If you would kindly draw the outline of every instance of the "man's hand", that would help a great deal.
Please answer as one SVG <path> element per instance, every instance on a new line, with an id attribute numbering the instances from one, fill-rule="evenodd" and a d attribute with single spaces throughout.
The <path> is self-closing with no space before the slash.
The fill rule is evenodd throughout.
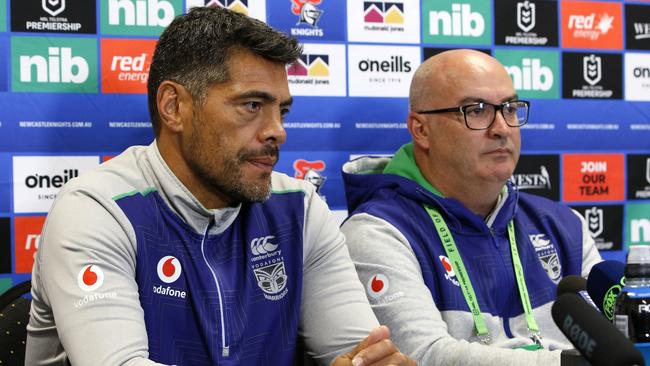
<path id="1" fill-rule="evenodd" d="M 416 362 L 400 352 L 390 339 L 390 332 L 387 326 L 381 326 L 372 330 L 367 337 L 356 346 L 355 349 L 348 353 L 337 357 L 332 364 L 332 366 L 368 366 L 391 365 L 413 366 L 418 364 Z"/>

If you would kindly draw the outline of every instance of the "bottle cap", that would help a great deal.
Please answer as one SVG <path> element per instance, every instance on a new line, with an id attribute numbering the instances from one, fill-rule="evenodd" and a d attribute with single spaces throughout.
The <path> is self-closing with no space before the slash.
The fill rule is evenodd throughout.
<path id="1" fill-rule="evenodd" d="M 632 245 L 629 249 L 627 260 L 627 264 L 625 268 L 625 277 L 650 277 L 650 245 Z"/>

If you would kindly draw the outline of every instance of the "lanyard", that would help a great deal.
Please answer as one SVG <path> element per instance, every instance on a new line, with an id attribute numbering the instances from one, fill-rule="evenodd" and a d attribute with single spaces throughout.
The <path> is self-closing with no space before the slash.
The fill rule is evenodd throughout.
<path id="1" fill-rule="evenodd" d="M 426 210 L 433 222 L 447 255 L 458 278 L 461 290 L 472 315 L 479 340 L 486 344 L 490 343 L 490 338 L 488 330 L 480 309 L 476 295 L 462 260 L 454 239 L 442 217 L 435 208 L 425 205 Z M 536 344 L 541 346 L 541 338 L 539 329 L 532 313 L 532 308 L 524 277 L 523 271 L 516 243 L 513 220 L 508 223 L 508 235 L 510 246 L 512 259 L 517 285 L 525 315 L 528 330 L 531 338 Z"/>

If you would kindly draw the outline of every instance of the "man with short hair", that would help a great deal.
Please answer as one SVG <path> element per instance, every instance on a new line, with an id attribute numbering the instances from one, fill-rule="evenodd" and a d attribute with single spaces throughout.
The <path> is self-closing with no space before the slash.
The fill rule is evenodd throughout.
<path id="1" fill-rule="evenodd" d="M 158 364 L 199 365 L 295 365 L 299 338 L 309 354 L 325 365 L 373 365 L 377 362 L 412 365 L 413 361 L 400 354 L 389 339 L 388 328 L 379 326 L 366 300 L 341 235 L 329 211 L 311 185 L 272 171 L 286 137 L 282 120 L 292 104 L 285 67 L 301 55 L 301 48 L 296 41 L 251 18 L 220 8 L 196 8 L 174 20 L 161 36 L 152 61 L 148 86 L 149 107 L 156 138 L 152 145 L 131 147 L 96 170 L 69 182 L 61 191 L 47 218 L 33 272 L 33 299 L 27 346 L 27 365 L 149 365 Z"/>
<path id="2" fill-rule="evenodd" d="M 378 319 L 392 328 L 395 344 L 425 365 L 548 365 L 561 363 L 560 349 L 571 346 L 553 322 L 550 312 L 559 280 L 566 275 L 587 275 L 592 265 L 601 260 L 583 219 L 569 208 L 543 198 L 517 191 L 509 181 L 520 155 L 520 126 L 527 122 L 529 103 L 518 98 L 511 79 L 503 66 L 489 55 L 474 50 L 454 50 L 441 53 L 425 61 L 415 73 L 410 90 L 410 110 L 407 123 L 412 142 L 401 147 L 392 159 L 366 157 L 347 163 L 343 168 L 350 216 L 342 226 L 352 258 Z"/>

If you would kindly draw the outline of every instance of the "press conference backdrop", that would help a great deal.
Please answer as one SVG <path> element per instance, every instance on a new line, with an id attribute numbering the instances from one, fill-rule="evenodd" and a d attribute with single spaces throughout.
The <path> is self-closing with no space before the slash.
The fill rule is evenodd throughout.
<path id="1" fill-rule="evenodd" d="M 399 0 L 99 0 L 0 0 L 0 290 L 29 277 L 45 216 L 61 185 L 134 144 L 149 144 L 153 139 L 146 103 L 146 79 L 156 39 L 173 18 L 194 6 L 217 5 L 248 14 L 297 37 L 305 46 L 301 60 L 288 68 L 289 83 L 296 102 L 285 123 L 288 139 L 276 169 L 292 176 L 321 184 L 320 193 L 341 218 L 346 214 L 340 167 L 351 157 L 366 154 L 390 154 L 410 139 L 405 127 L 408 87 L 413 74 L 422 60 L 443 50 L 453 48 L 475 48 L 492 54 L 506 66 L 521 99 L 532 100 L 530 122 L 522 130 L 523 155 L 513 179 L 523 190 L 566 203 L 583 213 L 604 257 L 622 259 L 626 246 L 650 242 L 650 1 Z M 531 243 L 543 243 L 544 236 L 536 236 Z"/>

